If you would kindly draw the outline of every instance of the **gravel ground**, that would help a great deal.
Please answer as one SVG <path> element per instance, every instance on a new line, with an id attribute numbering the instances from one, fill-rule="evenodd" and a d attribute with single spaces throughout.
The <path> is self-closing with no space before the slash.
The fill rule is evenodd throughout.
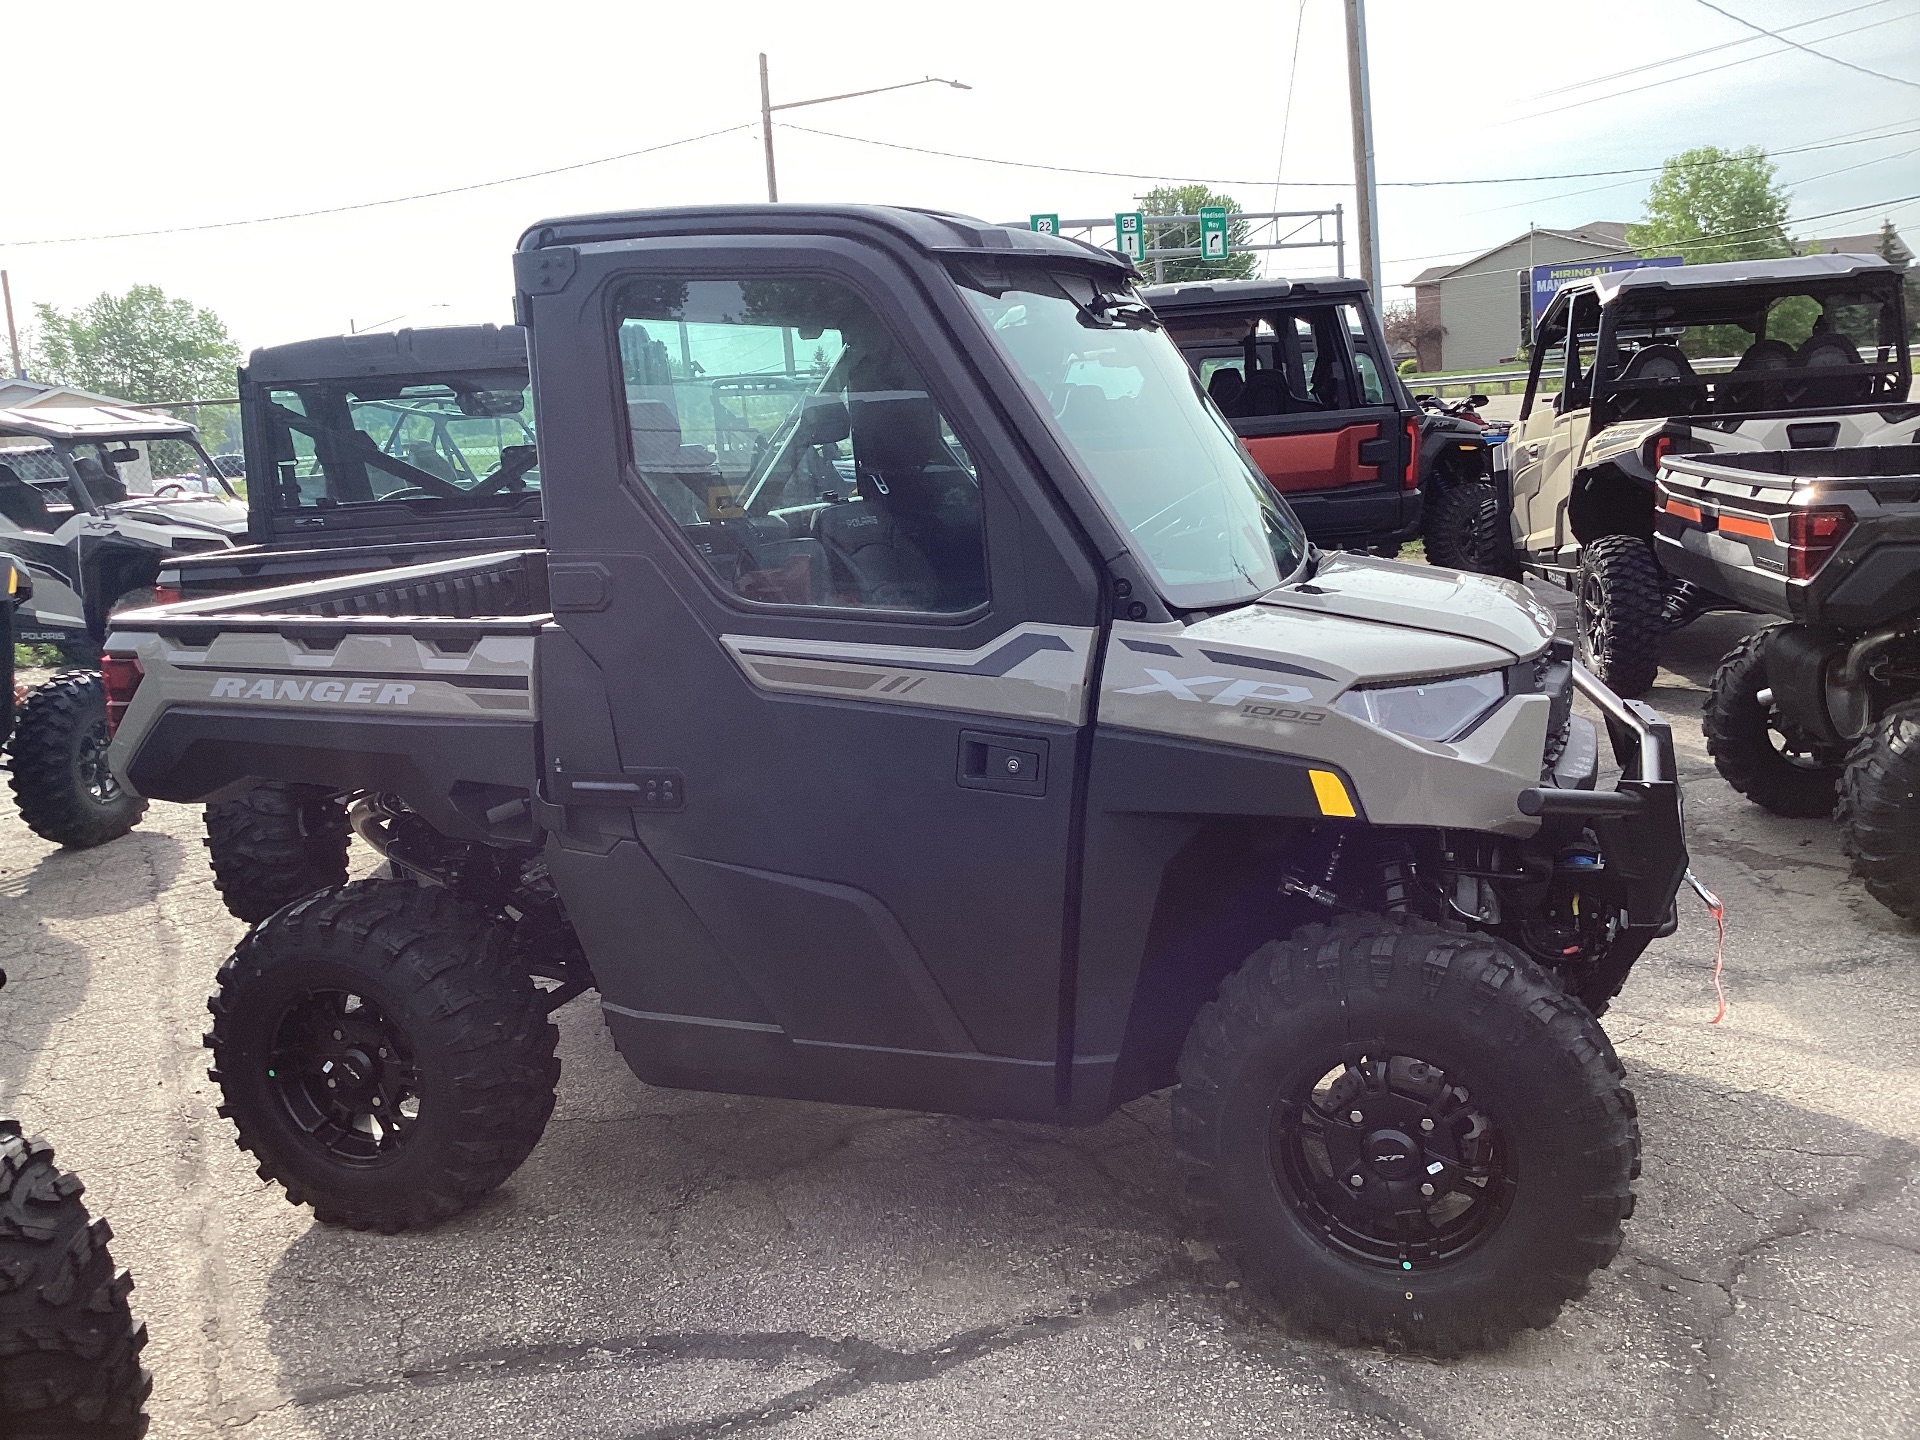
<path id="1" fill-rule="evenodd" d="M 1698 703 L 1714 662 L 1751 621 L 1711 616 L 1680 637 L 1653 702 L 1676 721 L 1697 871 L 1728 901 L 1728 1020 L 1712 1027 L 1712 922 L 1688 899 L 1679 934 L 1649 953 L 1607 1021 L 1639 1097 L 1647 1163 L 1625 1253 L 1555 1325 L 1496 1355 L 1444 1364 L 1329 1346 L 1266 1325 L 1182 1228 L 1164 1096 L 1148 1097 L 1089 1131 L 652 1090 L 630 1078 L 586 997 L 560 1014 L 565 1071 L 555 1118 L 527 1166 L 480 1208 L 430 1234 L 387 1238 L 325 1229 L 256 1178 L 215 1109 L 199 1039 L 213 971 L 240 933 L 209 884 L 196 811 L 157 804 L 137 833 L 93 853 L 59 853 L 0 813 L 0 1108 L 50 1136 L 112 1225 L 152 1339 L 154 1434 L 166 1437 L 373 1437 L 1026 1436 L 1819 1437 L 1920 1435 L 1920 933 L 1891 919 L 1849 879 L 1830 824 L 1775 819 L 1742 802 L 1714 776 L 1698 738 Z"/>

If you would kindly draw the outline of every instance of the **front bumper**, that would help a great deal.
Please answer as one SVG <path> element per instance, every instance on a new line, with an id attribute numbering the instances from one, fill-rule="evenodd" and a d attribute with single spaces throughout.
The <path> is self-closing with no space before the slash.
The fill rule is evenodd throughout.
<path id="1" fill-rule="evenodd" d="M 1580 664 L 1573 664 L 1573 686 L 1602 712 L 1621 777 L 1612 791 L 1565 789 L 1546 786 L 1523 791 L 1518 802 L 1522 812 L 1541 817 L 1543 830 L 1592 831 L 1605 858 L 1609 889 L 1628 935 L 1638 932 L 1644 942 L 1672 930 L 1677 892 L 1684 881 L 1689 863 L 1684 834 L 1684 812 L 1670 724 L 1643 702 L 1621 699 Z"/>

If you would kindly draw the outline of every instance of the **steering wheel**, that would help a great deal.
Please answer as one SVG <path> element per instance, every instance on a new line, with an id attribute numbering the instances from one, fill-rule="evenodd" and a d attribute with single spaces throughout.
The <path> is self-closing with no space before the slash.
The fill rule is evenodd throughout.
<path id="1" fill-rule="evenodd" d="M 424 487 L 414 486 L 389 493 L 379 498 L 385 501 L 400 500 L 437 499 L 447 497 Z"/>
<path id="2" fill-rule="evenodd" d="M 165 496 L 170 493 L 179 494 L 198 493 L 190 491 L 190 487 L 178 482 L 169 482 L 156 487 L 152 494 L 157 497 Z"/>

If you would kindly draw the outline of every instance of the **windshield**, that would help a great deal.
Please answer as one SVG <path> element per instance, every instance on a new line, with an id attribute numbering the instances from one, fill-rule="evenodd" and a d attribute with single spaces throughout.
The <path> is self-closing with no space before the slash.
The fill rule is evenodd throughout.
<path id="1" fill-rule="evenodd" d="M 271 389 L 267 398 L 267 428 L 272 451 L 272 493 L 276 510 L 310 510 L 373 503 L 438 500 L 451 508 L 512 504 L 540 487 L 528 377 L 524 371 L 467 372 L 444 378 L 297 383 Z"/>
<path id="2" fill-rule="evenodd" d="M 1208 403 L 1191 368 L 1161 326 L 1131 293 L 1103 295 L 1082 275 L 1031 270 L 990 277 L 960 277 L 968 299 L 1047 410 L 1111 514 L 1130 535 L 1169 603 L 1183 609 L 1243 603 L 1290 578 L 1305 560 L 1307 545 L 1300 524 L 1246 455 L 1220 414 Z"/>

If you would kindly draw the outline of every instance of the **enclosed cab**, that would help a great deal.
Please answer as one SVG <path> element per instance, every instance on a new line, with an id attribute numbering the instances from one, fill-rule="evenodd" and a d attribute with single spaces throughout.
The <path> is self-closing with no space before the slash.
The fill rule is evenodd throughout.
<path id="1" fill-rule="evenodd" d="M 1395 377 L 1366 282 L 1357 278 L 1220 281 L 1142 287 L 1141 295 L 1161 318 L 1204 389 L 1271 483 L 1287 497 L 1312 540 L 1324 548 L 1387 549 L 1419 535 L 1422 513 L 1419 413 Z"/>

